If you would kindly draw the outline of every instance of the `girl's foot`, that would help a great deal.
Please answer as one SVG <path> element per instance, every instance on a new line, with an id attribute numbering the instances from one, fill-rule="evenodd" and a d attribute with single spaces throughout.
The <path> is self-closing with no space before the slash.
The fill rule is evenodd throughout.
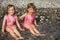
<path id="1" fill-rule="evenodd" d="M 19 37 L 19 39 L 25 39 L 23 37 Z"/>
<path id="2" fill-rule="evenodd" d="M 37 34 L 40 36 L 47 36 L 44 34 Z"/>
<path id="3" fill-rule="evenodd" d="M 30 34 L 33 36 L 38 36 L 35 34 Z"/>
<path id="4" fill-rule="evenodd" d="M 36 36 L 39 36 L 37 33 Z"/>
<path id="5" fill-rule="evenodd" d="M 16 40 L 23 40 L 25 38 L 22 37 L 18 37 L 20 38 L 16 38 Z"/>
<path id="6" fill-rule="evenodd" d="M 18 40 L 18 38 L 15 38 L 15 40 Z"/>

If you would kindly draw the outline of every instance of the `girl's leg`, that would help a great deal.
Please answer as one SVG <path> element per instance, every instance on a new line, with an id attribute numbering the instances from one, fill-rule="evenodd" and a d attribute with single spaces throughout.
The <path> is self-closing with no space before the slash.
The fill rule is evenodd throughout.
<path id="1" fill-rule="evenodd" d="M 19 36 L 20 39 L 24 39 L 23 38 L 17 30 L 15 26 L 13 30 L 16 35 Z"/>
<path id="2" fill-rule="evenodd" d="M 35 27 L 36 26 L 32 25 L 33 30 L 35 31 L 37 35 L 44 36 L 45 36 L 45 34 L 41 34 Z"/>
<path id="3" fill-rule="evenodd" d="M 14 30 L 9 29 L 11 28 L 6 28 L 6 31 L 10 33 L 10 34 L 13 38 L 17 38 L 13 31 Z"/>
<path id="4" fill-rule="evenodd" d="M 34 25 L 31 25 L 33 29 L 36 33 L 40 33 L 36 28 Z"/>
<path id="5" fill-rule="evenodd" d="M 33 35 L 37 35 L 36 34 L 31 27 L 32 26 L 26 25 L 25 24 L 25 28 L 29 30 Z"/>
<path id="6" fill-rule="evenodd" d="M 32 34 L 37 36 L 33 29 L 31 27 L 29 30 Z"/>

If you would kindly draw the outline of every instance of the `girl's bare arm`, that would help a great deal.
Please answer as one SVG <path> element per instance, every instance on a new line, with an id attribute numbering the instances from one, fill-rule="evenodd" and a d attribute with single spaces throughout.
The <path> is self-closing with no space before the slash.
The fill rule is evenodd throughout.
<path id="1" fill-rule="evenodd" d="M 23 14 L 23 15 L 19 17 L 19 19 L 23 19 L 26 15 L 26 13 Z"/>
<path id="2" fill-rule="evenodd" d="M 35 26 L 38 26 L 36 20 L 34 16 L 34 22 Z"/>
<path id="3" fill-rule="evenodd" d="M 37 23 L 36 20 L 34 20 L 34 23 L 37 27 Z"/>
<path id="4" fill-rule="evenodd" d="M 3 20 L 2 27 L 2 31 L 4 34 L 4 29 L 6 21 L 6 17 L 5 15 Z"/>
<path id="5" fill-rule="evenodd" d="M 18 21 L 18 18 L 16 16 L 16 23 L 19 29 L 22 30 L 22 29 Z"/>

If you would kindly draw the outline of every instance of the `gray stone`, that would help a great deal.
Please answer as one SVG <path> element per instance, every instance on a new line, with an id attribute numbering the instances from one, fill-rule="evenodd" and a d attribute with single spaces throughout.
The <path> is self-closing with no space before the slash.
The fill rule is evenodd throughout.
<path id="1" fill-rule="evenodd" d="M 5 6 L 4 7 L 8 5 L 8 4 L 12 4 L 20 8 L 22 8 L 20 7 L 26 8 L 27 4 L 30 3 L 34 3 L 35 4 L 37 8 L 60 8 L 60 0 L 4 0 L 0 1 L 1 2 L 1 6 Z"/>

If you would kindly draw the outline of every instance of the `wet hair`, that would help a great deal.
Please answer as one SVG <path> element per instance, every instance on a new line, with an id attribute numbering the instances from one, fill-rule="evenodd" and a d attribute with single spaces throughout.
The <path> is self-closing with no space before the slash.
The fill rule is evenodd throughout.
<path id="1" fill-rule="evenodd" d="M 27 5 L 27 9 L 28 9 L 32 7 L 35 11 L 35 9 L 36 8 L 34 4 L 35 3 L 30 3 Z M 29 10 L 27 10 L 27 11 L 28 11 Z"/>
<path id="2" fill-rule="evenodd" d="M 14 14 L 12 15 L 15 15 L 15 6 L 10 4 L 7 6 L 7 10 L 6 13 L 8 16 L 8 9 L 12 7 L 14 8 Z"/>

